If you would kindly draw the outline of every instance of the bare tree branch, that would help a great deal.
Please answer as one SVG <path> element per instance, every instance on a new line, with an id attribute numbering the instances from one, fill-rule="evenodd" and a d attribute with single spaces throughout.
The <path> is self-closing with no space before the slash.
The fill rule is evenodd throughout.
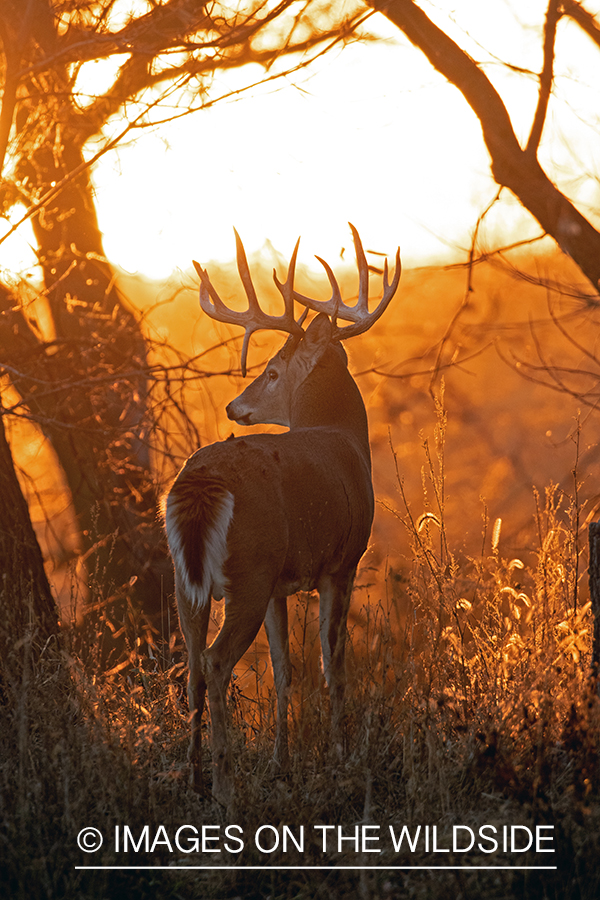
<path id="1" fill-rule="evenodd" d="M 536 156 L 543 131 L 549 100 L 551 94 L 553 79 L 554 48 L 557 25 L 560 18 L 560 0 L 550 0 L 547 12 L 544 33 L 544 54 L 543 67 L 540 76 L 540 86 L 538 100 L 533 122 L 526 148 L 526 153 Z"/>
<path id="2" fill-rule="evenodd" d="M 522 149 L 517 139 L 507 110 L 500 96 L 478 64 L 442 30 L 432 22 L 414 0 L 371 0 L 372 7 L 382 12 L 423 52 L 434 67 L 461 91 L 480 121 L 486 146 L 490 155 L 492 172 L 497 183 L 510 189 L 541 225 L 545 232 L 553 237 L 564 252 L 571 256 L 591 283 L 595 293 L 589 299 L 598 302 L 597 294 L 600 284 L 600 234 L 550 180 L 534 154 Z"/>
<path id="3" fill-rule="evenodd" d="M 580 3 L 575 0 L 563 0 L 562 5 L 563 14 L 568 16 L 578 23 L 587 35 L 600 47 L 600 26 L 593 15 L 585 10 Z"/>
<path id="4" fill-rule="evenodd" d="M 122 66 L 118 76 L 110 89 L 85 108 L 84 115 L 88 124 L 82 123 L 82 133 L 86 132 L 90 137 L 98 131 L 111 115 L 116 114 L 126 101 L 148 89 L 167 82 L 179 81 L 180 86 L 188 84 L 195 78 L 212 75 L 216 71 L 239 68 L 250 63 L 255 63 L 269 69 L 275 60 L 272 48 L 256 49 L 248 39 L 238 41 L 222 40 L 203 45 L 205 49 L 218 46 L 220 50 L 227 46 L 229 52 L 202 56 L 191 55 L 183 62 L 176 65 L 155 69 L 145 56 L 136 53 Z M 297 63 L 261 81 L 269 81 L 275 78 L 285 78 L 305 68 L 336 45 L 346 42 L 367 20 L 373 12 L 362 13 L 314 36 L 294 43 L 289 42 L 276 53 L 277 58 L 294 54 L 302 55 L 318 47 L 322 48 L 310 56 L 305 56 Z M 214 101 L 201 104 L 202 109 L 212 105 Z M 248 35 L 255 31 L 248 26 Z"/>

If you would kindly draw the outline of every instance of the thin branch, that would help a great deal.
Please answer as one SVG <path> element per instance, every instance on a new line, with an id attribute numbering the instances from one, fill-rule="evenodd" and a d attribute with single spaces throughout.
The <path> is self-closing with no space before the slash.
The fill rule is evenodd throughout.
<path id="1" fill-rule="evenodd" d="M 509 114 L 500 96 L 478 64 L 441 29 L 431 21 L 414 0 L 370 0 L 370 5 L 382 12 L 425 54 L 432 66 L 460 90 L 480 121 L 486 146 L 490 154 L 492 173 L 498 184 L 510 188 L 522 204 L 538 221 L 546 233 L 552 236 L 564 252 L 571 256 L 598 293 L 600 286 L 600 234 L 565 195 L 560 192 L 548 177 L 537 160 L 521 148 L 515 134 Z"/>
<path id="2" fill-rule="evenodd" d="M 599 364 L 598 357 L 591 351 L 585 347 L 569 332 L 567 330 L 554 310 L 553 304 L 550 301 L 548 305 L 550 315 L 553 322 L 556 327 L 570 344 L 579 352 L 584 356 L 597 365 Z M 582 371 L 579 366 L 579 371 Z"/>
<path id="3" fill-rule="evenodd" d="M 310 57 L 285 70 L 238 89 L 230 91 L 211 100 L 203 100 L 199 106 L 190 107 L 167 118 L 150 122 L 145 119 L 150 111 L 161 106 L 169 95 L 181 90 L 193 75 L 188 75 L 178 83 L 170 86 L 168 90 L 149 104 L 113 138 L 108 141 L 88 160 L 84 162 L 68 173 L 27 210 L 22 217 L 9 228 L 0 238 L 0 245 L 18 230 L 20 226 L 34 215 L 63 190 L 65 186 L 91 168 L 104 154 L 117 147 L 131 131 L 142 128 L 161 124 L 181 118 L 203 109 L 207 109 L 219 102 L 247 92 L 259 85 L 286 78 L 302 70 L 328 52 L 337 44 L 347 39 L 347 34 L 338 34 L 322 49 L 315 55 Z M 374 14 L 371 10 L 355 23 L 357 28 Z M 214 65 L 217 68 L 223 68 L 222 62 Z"/>
<path id="4" fill-rule="evenodd" d="M 21 71 L 20 76 L 24 78 L 58 65 L 65 66 L 71 63 L 81 63 L 121 54 L 130 54 L 135 47 L 152 56 L 168 48 L 180 47 L 187 36 L 196 32 L 212 23 L 204 4 L 199 5 L 198 0 L 167 0 L 169 2 L 154 6 L 147 14 L 133 18 L 117 32 L 98 32 L 99 22 L 95 22 L 90 30 L 81 26 L 70 27 L 58 42 L 59 52 L 44 57 Z M 253 11 L 252 16 L 264 8 L 264 4 L 258 4 Z M 285 0 L 279 7 L 289 5 L 293 0 Z"/>
<path id="5" fill-rule="evenodd" d="M 494 341 L 489 341 L 485 345 L 460 359 L 453 359 L 445 363 L 438 363 L 437 360 L 435 366 L 425 369 L 413 369 L 408 372 L 402 373 L 393 373 L 384 371 L 376 367 L 372 367 L 353 374 L 356 377 L 372 373 L 385 378 L 403 380 L 417 376 L 430 375 L 434 372 L 436 374 L 442 370 L 446 370 L 452 368 L 461 368 L 467 363 L 481 355 L 494 345 Z M 410 361 L 406 359 L 405 364 Z"/>
<path id="6" fill-rule="evenodd" d="M 492 200 L 479 216 L 477 220 L 472 239 L 469 255 L 467 284 L 462 301 L 452 317 L 440 342 L 435 365 L 430 378 L 429 391 L 431 396 L 435 401 L 435 393 L 434 389 L 435 381 L 442 368 L 442 355 L 445 348 L 450 339 L 463 311 L 468 305 L 473 288 L 472 281 L 473 262 L 478 233 L 484 218 L 499 198 L 502 190 L 501 188 Z"/>
<path id="7" fill-rule="evenodd" d="M 561 16 L 560 7 L 560 0 L 550 0 L 547 12 L 544 30 L 543 67 L 539 77 L 540 85 L 537 105 L 526 149 L 527 154 L 536 155 L 542 134 L 553 83 L 554 50 L 557 25 Z"/>
<path id="8" fill-rule="evenodd" d="M 88 160 L 83 162 L 68 173 L 27 210 L 25 214 L 15 223 L 7 231 L 0 239 L 0 245 L 19 229 L 21 225 L 37 213 L 62 191 L 64 187 L 90 168 L 107 152 L 117 146 L 129 132 L 135 128 L 139 120 L 148 113 L 145 109 L 115 137 L 110 140 Z M 150 105 L 149 109 L 156 105 L 159 101 Z"/>
<path id="9" fill-rule="evenodd" d="M 563 0 L 562 5 L 563 14 L 568 16 L 573 19 L 592 40 L 595 43 L 600 47 L 600 26 L 596 20 L 595 16 L 584 9 L 581 4 L 575 0 Z"/>
<path id="10" fill-rule="evenodd" d="M 148 89 L 178 78 L 181 89 L 199 76 L 208 76 L 215 72 L 239 68 L 250 63 L 255 63 L 267 69 L 275 58 L 272 49 L 255 50 L 249 42 L 238 43 L 238 54 L 201 58 L 191 57 L 180 64 L 153 72 L 146 58 L 137 54 L 124 64 L 111 89 L 83 110 L 80 126 L 82 135 L 90 137 L 98 131 L 111 115 L 116 114 L 126 101 Z M 306 68 L 339 44 L 348 41 L 350 35 L 358 30 L 375 12 L 369 10 L 325 32 L 297 43 L 287 45 L 276 53 L 277 58 L 294 54 L 303 54 L 322 44 L 326 44 L 324 48 L 283 71 L 261 79 L 257 82 L 209 101 L 204 99 L 200 105 L 190 108 L 175 116 L 151 124 L 158 124 L 200 109 L 206 109 L 223 99 L 245 92 L 260 84 L 292 75 Z"/>
<path id="11" fill-rule="evenodd" d="M 524 360 L 518 357 L 509 349 L 510 360 L 507 356 L 501 344 L 497 344 L 497 352 L 502 361 L 526 380 L 550 389 L 556 392 L 570 396 L 584 404 L 592 410 L 596 409 L 600 403 L 600 375 L 590 371 L 584 371 L 579 368 L 573 368 L 552 365 L 545 359 L 538 337 L 532 329 L 532 337 L 540 363 L 539 365 Z M 570 387 L 565 380 L 564 376 L 572 376 L 578 378 L 584 377 L 591 378 L 595 384 L 583 391 Z"/>

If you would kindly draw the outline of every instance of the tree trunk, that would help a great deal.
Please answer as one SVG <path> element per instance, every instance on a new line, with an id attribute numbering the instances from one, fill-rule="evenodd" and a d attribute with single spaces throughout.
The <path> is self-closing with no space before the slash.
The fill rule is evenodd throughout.
<path id="1" fill-rule="evenodd" d="M 41 551 L 30 519 L 28 507 L 21 490 L 14 468 L 11 452 L 6 439 L 3 414 L 0 406 L 0 673 L 0 690 L 6 690 L 6 686 L 20 677 L 24 656 L 31 652 L 34 662 L 50 638 L 60 632 L 56 608 L 44 568 Z"/>
<path id="2" fill-rule="evenodd" d="M 86 559 L 91 605 L 100 608 L 111 635 L 126 624 L 131 642 L 136 637 L 139 613 L 142 609 L 152 629 L 167 636 L 168 603 L 164 598 L 172 593 L 172 572 L 158 516 L 158 504 L 150 466 L 145 343 L 135 316 L 125 307 L 114 286 L 113 274 L 105 258 L 93 201 L 93 190 L 86 171 L 51 200 L 32 220 L 55 334 L 46 341 L 30 327 L 21 308 L 4 304 L 5 319 L 2 359 L 20 374 L 12 379 L 32 414 L 50 440 L 66 476 L 82 536 L 81 548 Z M 54 143 L 46 141 L 20 165 L 19 176 L 33 194 L 42 193 L 84 161 L 80 146 L 63 123 Z M 116 649 L 123 653 L 122 641 Z"/>

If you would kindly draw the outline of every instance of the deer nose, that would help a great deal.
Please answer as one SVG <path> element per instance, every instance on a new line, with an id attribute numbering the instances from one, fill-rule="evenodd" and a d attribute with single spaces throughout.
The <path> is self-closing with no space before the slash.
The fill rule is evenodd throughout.
<path id="1" fill-rule="evenodd" d="M 226 406 L 226 412 L 229 419 L 233 421 L 239 421 L 239 410 L 236 415 L 236 410 L 235 401 L 233 401 Z"/>
<path id="2" fill-rule="evenodd" d="M 236 400 L 234 400 L 226 406 L 226 412 L 229 419 L 243 425 L 251 425 L 251 412 L 245 412 L 236 405 Z"/>

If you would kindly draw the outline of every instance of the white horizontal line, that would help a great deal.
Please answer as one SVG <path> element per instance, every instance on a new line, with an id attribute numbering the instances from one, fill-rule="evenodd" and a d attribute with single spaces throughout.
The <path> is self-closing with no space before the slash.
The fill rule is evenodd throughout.
<path id="1" fill-rule="evenodd" d="M 438 870 L 469 870 L 473 871 L 482 870 L 556 870 L 558 866 L 528 866 L 506 865 L 454 866 L 450 865 L 428 866 L 400 866 L 388 865 L 358 866 L 336 865 L 322 866 L 298 865 L 280 866 L 274 865 L 268 866 L 237 865 L 233 866 L 221 865 L 212 866 L 208 865 L 180 865 L 98 866 L 76 866 L 75 870 L 155 870 L 231 870 L 235 871 L 248 870 L 258 871 L 305 870 L 415 870 L 419 871 Z"/>

